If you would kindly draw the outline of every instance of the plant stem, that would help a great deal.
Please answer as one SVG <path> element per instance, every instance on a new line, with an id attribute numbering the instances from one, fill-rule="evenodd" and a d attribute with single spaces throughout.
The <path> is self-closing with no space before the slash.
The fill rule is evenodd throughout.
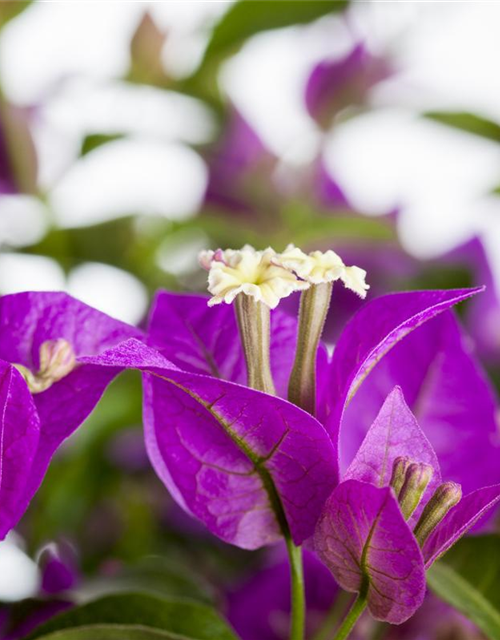
<path id="1" fill-rule="evenodd" d="M 289 382 L 288 395 L 288 400 L 313 415 L 316 413 L 316 359 L 317 351 L 330 303 L 333 283 L 324 283 L 312 286 L 301 294 L 297 343 L 295 358 Z"/>
<path id="2" fill-rule="evenodd" d="M 332 605 L 312 640 L 328 640 L 332 631 L 336 628 L 340 620 L 345 614 L 353 598 L 352 593 L 340 590 Z"/>
<path id="3" fill-rule="evenodd" d="M 291 578 L 291 614 L 290 633 L 289 640 L 303 640 L 305 627 L 305 599 L 302 554 L 302 549 L 294 544 L 289 534 L 286 538 L 286 542 L 289 559 Z"/>
<path id="4" fill-rule="evenodd" d="M 354 626 L 366 607 L 366 595 L 360 593 L 351 608 L 334 638 L 334 640 L 344 640 L 348 637 Z"/>
<path id="5" fill-rule="evenodd" d="M 264 304 L 245 294 L 241 293 L 236 297 L 235 304 L 238 324 L 247 367 L 247 383 L 249 387 L 262 391 L 272 395 L 276 395 L 270 364 L 270 309 Z"/>

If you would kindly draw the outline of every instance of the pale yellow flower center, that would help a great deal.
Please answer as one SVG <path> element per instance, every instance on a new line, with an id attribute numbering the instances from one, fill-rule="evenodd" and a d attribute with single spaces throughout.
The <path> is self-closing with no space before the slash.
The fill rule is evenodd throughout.
<path id="1" fill-rule="evenodd" d="M 59 339 L 45 341 L 40 348 L 40 363 L 39 370 L 36 374 L 23 365 L 17 364 L 14 365 L 23 376 L 30 390 L 33 394 L 40 393 L 46 390 L 56 382 L 60 380 L 70 373 L 76 367 L 76 358 L 72 345 L 66 340 L 61 338 Z"/>
<path id="2" fill-rule="evenodd" d="M 248 245 L 239 250 L 219 250 L 215 252 L 203 252 L 200 256 L 200 264 L 209 271 L 208 282 L 208 288 L 213 297 L 209 302 L 210 306 L 224 302 L 231 303 L 238 294 L 242 293 L 262 302 L 271 308 L 275 308 L 281 299 L 296 291 L 308 288 L 309 284 L 299 279 L 294 273 L 275 263 L 276 252 L 270 248 L 263 251 L 257 251 Z"/>
<path id="3" fill-rule="evenodd" d="M 293 245 L 289 245 L 284 252 L 276 256 L 275 261 L 276 263 L 293 272 L 301 279 L 314 285 L 332 282 L 340 279 L 345 286 L 364 298 L 369 287 L 365 281 L 366 271 L 356 266 L 345 266 L 340 256 L 330 249 L 325 252 L 315 251 L 307 254 Z"/>

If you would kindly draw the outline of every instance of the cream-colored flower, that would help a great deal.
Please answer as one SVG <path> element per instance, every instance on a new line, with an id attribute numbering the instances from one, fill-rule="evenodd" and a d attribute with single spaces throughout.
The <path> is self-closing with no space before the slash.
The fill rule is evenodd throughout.
<path id="1" fill-rule="evenodd" d="M 346 267 L 342 279 L 345 286 L 363 298 L 366 298 L 366 293 L 370 287 L 365 281 L 367 273 L 365 270 L 356 266 L 349 266 L 351 267 Z"/>
<path id="2" fill-rule="evenodd" d="M 326 252 L 316 251 L 307 254 L 293 245 L 289 245 L 284 252 L 275 257 L 274 262 L 293 272 L 300 278 L 312 284 L 329 283 L 341 279 L 345 286 L 364 298 L 369 287 L 365 281 L 366 271 L 356 266 L 346 267 L 339 255 L 332 250 L 327 250 Z"/>
<path id="3" fill-rule="evenodd" d="M 275 263 L 276 252 L 270 248 L 263 251 L 256 251 L 253 247 L 246 245 L 240 250 L 228 250 L 206 251 L 201 253 L 199 259 L 200 265 L 209 271 L 208 280 L 208 290 L 213 296 L 209 302 L 209 307 L 224 302 L 230 304 L 239 293 L 251 296 L 257 301 L 261 301 L 272 309 L 276 307 L 281 299 L 296 291 L 305 289 L 309 287 L 309 283 L 301 280 L 291 271 Z"/>
<path id="4" fill-rule="evenodd" d="M 15 366 L 23 376 L 31 392 L 35 394 L 40 393 L 48 389 L 54 383 L 60 380 L 70 373 L 76 367 L 76 358 L 72 345 L 64 339 L 60 339 L 44 341 L 40 348 L 40 367 L 38 372 L 34 373 L 25 366 L 16 364 Z"/>

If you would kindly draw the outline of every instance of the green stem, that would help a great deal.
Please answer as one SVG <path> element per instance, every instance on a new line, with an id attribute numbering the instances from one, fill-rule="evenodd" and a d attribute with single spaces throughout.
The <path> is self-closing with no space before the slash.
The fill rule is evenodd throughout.
<path id="1" fill-rule="evenodd" d="M 333 283 L 324 283 L 313 285 L 301 294 L 297 345 L 294 363 L 289 381 L 288 396 L 289 401 L 313 415 L 316 413 L 316 361 L 317 351 L 330 303 Z"/>
<path id="2" fill-rule="evenodd" d="M 241 292 L 235 299 L 236 311 L 239 329 L 247 367 L 247 383 L 249 387 L 262 391 L 272 395 L 276 395 L 270 364 L 270 310 L 268 306 Z"/>
<path id="3" fill-rule="evenodd" d="M 305 599 L 302 554 L 302 548 L 295 546 L 289 534 L 286 538 L 286 542 L 289 559 L 291 576 L 291 619 L 289 640 L 303 640 L 305 628 Z"/>
<path id="4" fill-rule="evenodd" d="M 363 612 L 366 606 L 366 596 L 360 593 L 351 608 L 334 638 L 334 640 L 344 640 L 348 637 L 354 626 Z"/>
<path id="5" fill-rule="evenodd" d="M 331 607 L 312 640 L 328 640 L 333 629 L 336 628 L 340 620 L 346 612 L 352 600 L 352 593 L 341 590 L 337 595 Z"/>

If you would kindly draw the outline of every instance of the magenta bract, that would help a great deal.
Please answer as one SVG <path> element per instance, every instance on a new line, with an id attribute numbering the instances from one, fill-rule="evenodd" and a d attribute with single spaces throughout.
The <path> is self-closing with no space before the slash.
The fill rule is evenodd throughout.
<path id="1" fill-rule="evenodd" d="M 153 301 L 148 330 L 148 343 L 160 351 L 169 361 L 185 371 L 209 375 L 241 384 L 246 384 L 246 368 L 233 305 L 219 305 L 210 309 L 207 305 L 208 297 L 203 295 L 182 295 L 159 291 Z M 277 390 L 280 395 L 286 395 L 288 379 L 292 367 L 297 335 L 297 321 L 277 308 L 271 315 L 271 362 L 273 375 Z"/>
<path id="2" fill-rule="evenodd" d="M 25 382 L 20 373 L 12 366 L 0 360 L 0 393 L 1 439 L 2 443 L 0 465 L 1 470 L 0 479 L 0 535 L 2 539 L 19 518 L 19 500 L 24 493 L 38 445 L 40 436 L 40 421 L 33 400 Z"/>
<path id="3" fill-rule="evenodd" d="M 400 388 L 396 387 L 388 396 L 378 414 L 351 464 L 345 473 L 344 480 L 355 479 L 380 487 L 389 486 L 394 462 L 399 457 L 409 457 L 414 462 L 421 462 L 430 465 L 435 471 L 423 497 L 430 496 L 441 482 L 441 474 L 437 457 L 430 443 L 420 428 L 415 418 L 407 406 Z M 422 507 L 420 505 L 415 512 L 414 519 L 420 512 Z"/>
<path id="4" fill-rule="evenodd" d="M 358 44 L 344 57 L 338 60 L 322 61 L 313 69 L 307 84 L 305 94 L 305 102 L 309 114 L 323 126 L 327 129 L 336 114 L 346 107 L 363 104 L 367 98 L 371 88 L 392 73 L 386 61 L 371 54 L 363 44 Z"/>
<path id="5" fill-rule="evenodd" d="M 387 398 L 341 482 L 328 500 L 315 532 L 314 543 L 317 553 L 332 571 L 339 584 L 347 591 L 366 592 L 368 605 L 373 617 L 398 624 L 410 617 L 422 602 L 425 582 L 425 570 L 473 525 L 483 515 L 500 500 L 500 485 L 481 489 L 463 498 L 435 528 L 421 550 L 412 530 L 419 513 L 441 480 L 436 454 L 410 411 L 399 388 L 395 388 Z M 412 462 L 428 464 L 433 471 L 433 477 L 422 497 L 419 507 L 407 522 L 403 516 L 394 491 L 389 485 L 395 460 L 407 456 Z"/>
<path id="6" fill-rule="evenodd" d="M 465 496 L 457 506 L 451 510 L 426 541 L 423 547 L 423 553 L 427 568 L 442 555 L 461 537 L 484 515 L 500 501 L 500 484 L 479 489 Z"/>
<path id="7" fill-rule="evenodd" d="M 401 386 L 407 403 L 417 417 L 419 424 L 437 453 L 444 478 L 461 483 L 465 493 L 500 481 L 500 440 L 496 421 L 497 402 L 491 385 L 471 351 L 470 340 L 464 333 L 451 312 L 445 312 L 417 329 L 398 344 L 381 360 L 364 382 L 344 414 L 340 437 L 341 467 L 345 468 L 352 459 L 385 398 L 396 384 Z"/>
<path id="8" fill-rule="evenodd" d="M 326 504 L 315 534 L 315 548 L 320 557 L 331 570 L 339 585 L 347 591 L 366 592 L 370 613 L 377 619 L 399 624 L 409 618 L 422 603 L 425 593 L 425 573 L 421 551 L 411 530 L 404 519 L 392 490 L 387 487 L 381 488 L 356 480 L 346 480 L 337 487 Z"/>
<path id="9" fill-rule="evenodd" d="M 0 539 L 19 521 L 42 480 L 52 456 L 61 443 L 82 423 L 96 405 L 107 385 L 120 370 L 78 364 L 74 370 L 41 393 L 32 396 L 20 373 L 11 364 L 21 365 L 33 371 L 38 370 L 40 349 L 46 341 L 63 338 L 70 343 L 77 357 L 93 355 L 132 336 L 141 337 L 141 332 L 94 309 L 63 293 L 41 293 L 34 292 L 9 295 L 0 298 L 0 360 L 2 380 L 2 430 L 4 442 L 12 442 L 11 446 L 3 448 L 1 490 L 10 496 L 3 501 L 0 513 Z"/>
<path id="10" fill-rule="evenodd" d="M 85 362 L 112 367 L 134 367 L 144 370 L 144 420 L 148 452 L 155 470 L 179 504 L 204 522 L 210 531 L 224 540 L 245 548 L 252 549 L 280 540 L 287 526 L 295 543 L 300 544 L 311 535 L 325 501 L 338 481 L 336 451 L 327 433 L 317 420 L 297 407 L 284 400 L 232 383 L 208 376 L 185 372 L 172 365 L 156 351 L 135 340 L 131 340 L 94 358 L 86 358 Z"/>
<path id="11" fill-rule="evenodd" d="M 148 342 L 169 360 L 163 364 L 134 343 L 135 353 L 114 361 L 114 366 L 135 366 L 150 371 L 152 357 L 160 368 L 168 368 L 167 380 L 146 373 L 144 418 L 149 455 L 158 474 L 179 504 L 186 510 L 200 518 L 211 531 L 223 539 L 246 548 L 256 548 L 281 537 L 280 515 L 269 496 L 265 480 L 256 471 L 257 467 L 269 474 L 295 542 L 302 542 L 313 532 L 323 502 L 337 481 L 336 447 L 339 423 L 346 397 L 394 345 L 416 327 L 452 305 L 476 293 L 480 289 L 411 293 L 383 297 L 368 305 L 373 311 L 360 311 L 346 328 L 329 366 L 325 366 L 325 351 L 320 348 L 318 361 L 319 417 L 326 416 L 329 405 L 335 409 L 328 422 L 331 441 L 317 421 L 288 403 L 245 388 L 246 374 L 233 309 L 228 306 L 206 308 L 206 297 L 159 293 L 151 315 Z M 295 348 L 296 323 L 278 310 L 273 314 L 271 348 L 272 367 L 280 393 L 284 394 Z M 232 433 L 224 428 L 224 421 L 235 422 Z M 255 461 L 266 458 L 264 468 Z M 324 478 L 322 487 L 318 490 L 321 474 Z M 231 385 L 220 378 L 239 383 Z"/>

